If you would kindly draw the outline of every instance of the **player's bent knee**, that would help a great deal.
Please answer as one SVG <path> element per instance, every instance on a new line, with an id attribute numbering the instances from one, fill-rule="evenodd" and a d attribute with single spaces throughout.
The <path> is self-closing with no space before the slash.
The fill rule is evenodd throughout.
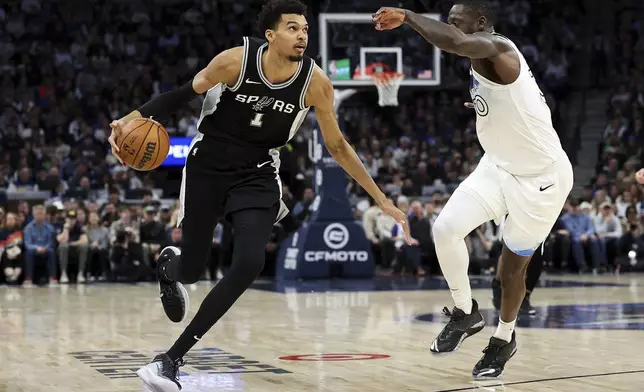
<path id="1" fill-rule="evenodd" d="M 198 258 L 186 258 L 186 253 L 182 253 L 181 258 L 181 262 L 180 266 L 181 270 L 181 277 L 180 281 L 184 284 L 192 284 L 198 282 L 201 278 L 205 270 L 208 258 L 208 256 L 204 255 Z"/>
<path id="2" fill-rule="evenodd" d="M 181 283 L 186 284 L 193 284 L 199 281 L 204 271 L 204 269 L 193 269 L 195 268 L 187 270 L 182 271 L 181 279 Z"/>
<path id="3" fill-rule="evenodd" d="M 432 233 L 434 240 L 435 246 L 440 246 L 444 244 L 451 243 L 465 238 L 465 234 L 460 233 L 458 229 L 457 223 L 448 217 L 440 215 L 439 216 L 434 223 L 432 229 Z"/>

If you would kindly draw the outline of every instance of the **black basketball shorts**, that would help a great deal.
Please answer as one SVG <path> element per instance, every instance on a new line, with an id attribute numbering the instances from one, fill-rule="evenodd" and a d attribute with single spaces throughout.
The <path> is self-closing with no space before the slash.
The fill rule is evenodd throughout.
<path id="1" fill-rule="evenodd" d="M 180 195 L 181 208 L 178 221 L 179 225 L 187 214 L 191 215 L 190 219 L 201 218 L 210 220 L 214 215 L 218 221 L 222 219 L 230 220 L 230 214 L 243 209 L 260 208 L 272 208 L 278 203 L 280 207 L 276 219 L 276 223 L 289 213 L 282 200 L 282 185 L 279 176 L 279 152 L 275 150 L 270 151 L 257 149 L 242 148 L 222 143 L 200 133 L 192 141 L 183 171 L 183 176 Z"/>

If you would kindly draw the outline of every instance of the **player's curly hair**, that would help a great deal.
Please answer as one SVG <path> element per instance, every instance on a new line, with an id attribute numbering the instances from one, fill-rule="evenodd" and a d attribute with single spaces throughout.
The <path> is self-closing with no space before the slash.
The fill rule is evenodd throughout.
<path id="1" fill-rule="evenodd" d="M 263 7 L 258 17 L 257 28 L 262 35 L 267 29 L 275 30 L 281 19 L 281 15 L 286 14 L 306 15 L 307 11 L 307 7 L 300 0 L 269 0 Z"/>
<path id="2" fill-rule="evenodd" d="M 488 25 L 493 25 L 496 21 L 497 11 L 496 7 L 488 0 L 456 0 L 455 4 L 463 5 L 466 10 L 473 13 L 477 16 L 485 16 L 488 21 Z"/>

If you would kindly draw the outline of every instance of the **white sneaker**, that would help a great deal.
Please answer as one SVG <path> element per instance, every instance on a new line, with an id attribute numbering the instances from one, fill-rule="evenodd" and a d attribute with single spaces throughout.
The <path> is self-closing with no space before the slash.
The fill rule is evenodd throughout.
<path id="1" fill-rule="evenodd" d="M 34 286 L 31 280 L 25 280 L 22 285 L 22 287 L 27 288 L 32 288 Z"/>
<path id="2" fill-rule="evenodd" d="M 61 275 L 60 279 L 60 283 L 62 284 L 66 284 L 69 283 L 69 280 L 67 275 L 64 271 Z"/>
<path id="3" fill-rule="evenodd" d="M 79 273 L 77 277 L 77 283 L 82 284 L 80 283 L 85 283 L 86 281 L 86 279 L 83 273 Z"/>
<path id="4" fill-rule="evenodd" d="M 49 287 L 57 287 L 59 286 L 59 282 L 55 279 L 50 279 L 49 282 Z"/>
<path id="5" fill-rule="evenodd" d="M 154 392 L 179 392 L 181 389 L 178 379 L 179 371 L 179 367 L 183 365 L 183 361 L 181 360 L 174 362 L 165 354 L 161 354 L 154 358 L 151 363 L 139 369 L 136 373 L 146 386 Z"/>

